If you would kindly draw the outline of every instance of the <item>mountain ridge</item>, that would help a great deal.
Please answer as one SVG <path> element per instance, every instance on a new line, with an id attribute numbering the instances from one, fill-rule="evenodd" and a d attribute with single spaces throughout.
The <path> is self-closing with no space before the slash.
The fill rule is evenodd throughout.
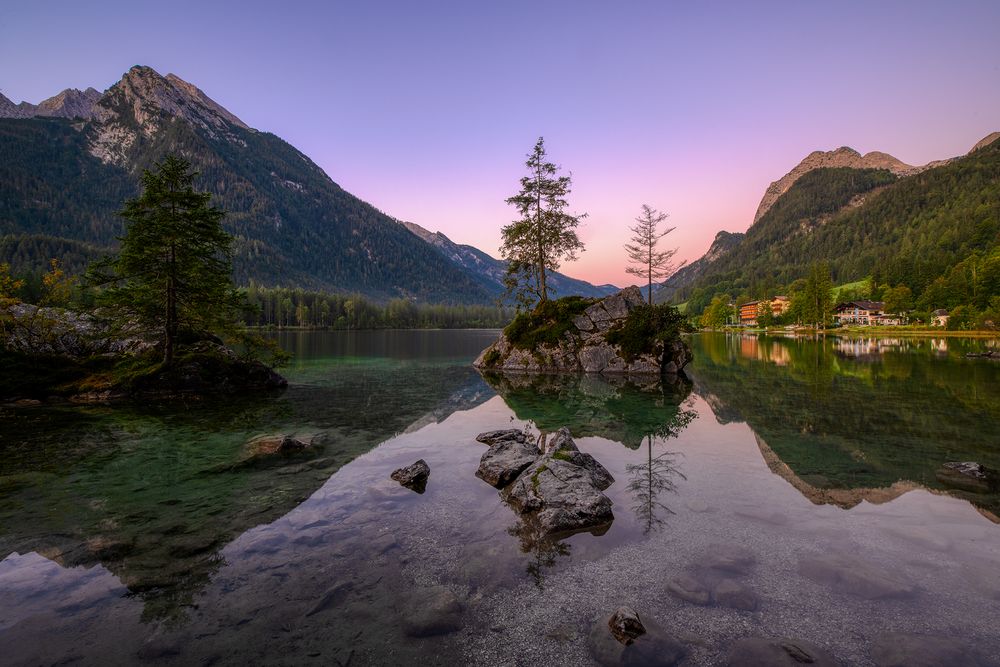
<path id="1" fill-rule="evenodd" d="M 397 220 L 342 189 L 310 158 L 275 135 L 252 128 L 197 87 L 174 74 L 163 76 L 147 66 L 134 66 L 102 94 L 91 88 L 81 92 L 68 89 L 39 105 L 16 105 L 0 97 L 0 261 L 10 261 L 15 270 L 38 273 L 49 263 L 48 250 L 68 252 L 78 270 L 93 252 L 111 252 L 124 228 L 117 214 L 124 200 L 137 194 L 139 175 L 169 152 L 188 158 L 199 173 L 196 187 L 213 193 L 213 203 L 228 212 L 224 224 L 234 236 L 234 279 L 243 284 L 292 287 L 329 292 L 356 292 L 378 301 L 395 298 L 444 303 L 492 303 L 501 291 L 497 284 L 442 253 L 441 248 L 400 225 Z M 469 256 L 483 251 L 453 244 Z"/>

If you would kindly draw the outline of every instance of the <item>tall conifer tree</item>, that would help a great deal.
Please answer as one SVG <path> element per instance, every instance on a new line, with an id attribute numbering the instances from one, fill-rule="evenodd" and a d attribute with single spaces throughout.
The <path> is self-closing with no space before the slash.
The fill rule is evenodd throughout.
<path id="1" fill-rule="evenodd" d="M 507 203 L 516 207 L 521 218 L 503 227 L 501 255 L 509 261 L 505 281 L 509 294 L 515 294 L 522 305 L 534 300 L 541 304 L 549 298 L 545 273 L 559 269 L 561 260 L 574 260 L 584 246 L 577 236 L 575 229 L 586 214 L 575 215 L 565 212 L 568 205 L 566 198 L 571 189 L 571 176 L 557 176 L 558 169 L 555 164 L 547 161 L 543 138 L 539 138 L 533 150 L 527 157 L 528 174 L 520 179 L 521 189 L 518 194 L 507 199 Z"/>

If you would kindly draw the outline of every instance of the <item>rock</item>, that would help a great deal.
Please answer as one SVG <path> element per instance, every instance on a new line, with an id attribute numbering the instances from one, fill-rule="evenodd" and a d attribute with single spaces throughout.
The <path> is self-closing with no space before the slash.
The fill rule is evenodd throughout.
<path id="1" fill-rule="evenodd" d="M 405 633 L 412 637 L 426 637 L 447 634 L 461 629 L 463 606 L 455 594 L 443 586 L 435 586 L 414 592 L 412 608 L 407 612 L 403 625 Z"/>
<path id="2" fill-rule="evenodd" d="M 292 454 L 303 451 L 310 447 L 310 443 L 305 442 L 287 434 L 265 435 L 253 438 L 245 445 L 246 457 L 251 459 Z"/>
<path id="3" fill-rule="evenodd" d="M 484 370 L 512 371 L 537 373 L 566 372 L 649 375 L 656 375 L 662 372 L 677 374 L 691 359 L 691 351 L 680 338 L 664 343 L 651 343 L 652 352 L 626 359 L 619 346 L 608 342 L 607 333 L 624 325 L 631 312 L 645 303 L 640 288 L 633 286 L 586 307 L 584 312 L 559 325 L 571 325 L 556 343 L 549 342 L 537 344 L 531 349 L 522 349 L 511 342 L 505 334 L 495 343 L 482 352 L 474 363 L 475 367 Z"/>
<path id="4" fill-rule="evenodd" d="M 713 545 L 709 547 L 709 553 L 702 562 L 703 566 L 711 569 L 738 575 L 747 575 L 756 563 L 756 557 L 744 548 L 732 545 Z"/>
<path id="5" fill-rule="evenodd" d="M 14 401 L 12 405 L 15 407 L 33 407 L 41 405 L 43 403 L 39 400 L 26 398 Z"/>
<path id="6" fill-rule="evenodd" d="M 812 580 L 829 586 L 837 591 L 866 599 L 903 598 L 912 596 L 915 592 L 915 587 L 904 579 L 896 572 L 888 571 L 862 560 L 835 554 L 825 554 L 803 557 L 799 561 L 799 573 Z"/>
<path id="7" fill-rule="evenodd" d="M 477 441 L 488 445 L 492 445 L 498 442 L 508 440 L 513 440 L 519 442 L 527 442 L 529 435 L 522 430 L 518 429 L 505 429 L 483 432 L 476 436 Z"/>
<path id="8" fill-rule="evenodd" d="M 693 604 L 700 605 L 706 605 L 710 603 L 711 599 L 711 593 L 704 585 L 692 576 L 683 574 L 674 577 L 668 582 L 667 591 L 672 595 Z"/>
<path id="9" fill-rule="evenodd" d="M 625 606 L 621 606 L 612 615 L 608 621 L 608 626 L 613 636 L 621 643 L 625 645 L 632 644 L 636 638 L 646 633 L 645 627 L 634 610 Z"/>
<path id="10" fill-rule="evenodd" d="M 345 600 L 347 596 L 353 589 L 353 585 L 349 582 L 340 582 L 330 588 L 310 610 L 306 615 L 308 617 L 330 609 L 340 605 Z"/>
<path id="11" fill-rule="evenodd" d="M 531 514 L 540 532 L 547 535 L 595 528 L 613 521 L 612 502 L 595 484 L 590 471 L 564 460 L 544 456 L 528 467 L 504 491 L 504 499 L 519 515 Z"/>
<path id="12" fill-rule="evenodd" d="M 424 493 L 430 470 L 428 464 L 422 459 L 408 466 L 394 470 L 391 474 L 391 478 L 399 483 L 403 486 L 411 489 L 419 493 Z"/>
<path id="13" fill-rule="evenodd" d="M 759 605 L 759 598 L 752 590 L 736 581 L 731 579 L 724 579 L 715 586 L 714 593 L 714 598 L 717 605 L 745 611 L 753 611 L 757 609 Z"/>
<path id="14" fill-rule="evenodd" d="M 965 667 L 984 667 L 988 664 L 968 643 L 957 638 L 928 635 L 893 633 L 876 638 L 873 649 L 873 656 L 878 667 L 935 667 L 941 665 L 953 665 Z"/>
<path id="15" fill-rule="evenodd" d="M 813 644 L 795 639 L 772 639 L 757 637 L 740 639 L 732 645 L 723 664 L 729 667 L 759 667 L 763 666 L 774 667 L 796 667 L 806 664 L 816 667 L 834 667 L 838 664 L 829 654 Z"/>
<path id="16" fill-rule="evenodd" d="M 683 645 L 668 633 L 650 617 L 648 615 L 643 623 L 645 632 L 634 637 L 630 643 L 621 643 L 609 629 L 614 617 L 603 619 L 593 624 L 588 641 L 590 652 L 596 662 L 607 667 L 633 666 L 656 667 L 667 667 L 679 664 L 684 658 L 687 652 Z"/>
<path id="17" fill-rule="evenodd" d="M 949 462 L 943 464 L 936 473 L 937 479 L 942 483 L 951 487 L 976 493 L 988 493 L 1000 490 L 1000 473 L 975 462 Z"/>
<path id="18" fill-rule="evenodd" d="M 497 440 L 482 456 L 475 475 L 496 488 L 504 488 L 516 479 L 523 471 L 534 463 L 539 456 L 539 452 L 534 444 L 514 439 Z"/>

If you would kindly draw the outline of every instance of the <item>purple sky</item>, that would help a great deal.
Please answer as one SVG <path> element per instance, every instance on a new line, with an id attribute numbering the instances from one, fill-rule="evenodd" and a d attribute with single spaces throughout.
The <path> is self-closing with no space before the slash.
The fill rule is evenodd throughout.
<path id="1" fill-rule="evenodd" d="M 15 101 L 37 102 L 67 87 L 106 89 L 134 64 L 145 64 L 190 81 L 253 127 L 274 132 L 313 158 L 342 186 L 390 214 L 497 254 L 500 228 L 513 214 L 502 200 L 515 193 L 526 153 L 542 134 L 552 159 L 574 174 L 572 207 L 590 214 L 579 232 L 589 249 L 565 272 L 596 282 L 631 283 L 622 268 L 627 229 L 643 202 L 668 212 L 677 229 L 668 239 L 686 260 L 704 253 L 717 230 L 745 231 L 765 188 L 811 151 L 847 145 L 863 152 L 882 150 L 914 165 L 962 153 L 1000 124 L 1000 2 L 789 2 L 785 3 L 637 2 L 242 2 L 225 11 L 208 2 L 15 3 L 6 7 L 0 26 L 0 91 Z"/>

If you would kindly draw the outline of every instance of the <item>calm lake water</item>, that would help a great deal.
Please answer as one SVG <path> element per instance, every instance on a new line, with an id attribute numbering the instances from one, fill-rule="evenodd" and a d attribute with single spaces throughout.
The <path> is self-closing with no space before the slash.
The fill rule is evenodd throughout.
<path id="1" fill-rule="evenodd" d="M 843 664 L 889 664 L 909 649 L 934 661 L 1000 664 L 1000 488 L 957 484 L 941 474 L 946 461 L 975 461 L 1000 470 L 1000 362 L 964 357 L 992 343 L 956 340 L 826 340 L 698 334 L 688 382 L 646 385 L 588 377 L 481 377 L 469 363 L 498 333 L 491 331 L 282 333 L 280 343 L 295 354 L 288 390 L 275 396 L 163 406 L 0 408 L 0 661 L 4 664 L 460 664 L 594 664 L 593 637 L 606 635 L 605 619 L 618 605 L 629 604 L 684 646 L 683 664 L 722 664 L 733 642 L 746 637 L 795 638 L 825 649 Z M 547 433 L 563 426 L 613 473 L 614 521 L 606 532 L 551 541 L 534 534 L 474 472 L 486 447 L 473 440 L 480 431 L 520 426 Z M 246 442 L 259 435 L 284 433 L 312 439 L 315 447 L 299 455 L 260 460 L 247 458 Z M 432 468 L 426 492 L 418 495 L 389 480 L 390 471 L 420 458 Z"/>

